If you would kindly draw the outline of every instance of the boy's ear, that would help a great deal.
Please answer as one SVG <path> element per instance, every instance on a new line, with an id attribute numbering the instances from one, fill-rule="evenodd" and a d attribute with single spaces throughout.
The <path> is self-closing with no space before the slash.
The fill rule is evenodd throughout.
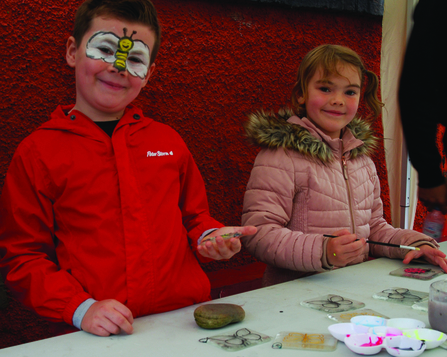
<path id="1" fill-rule="evenodd" d="M 74 68 L 76 63 L 76 55 L 77 49 L 76 42 L 73 36 L 70 36 L 67 41 L 66 48 L 66 59 L 67 63 L 69 66 Z"/>
<path id="2" fill-rule="evenodd" d="M 142 88 L 146 85 L 148 81 L 155 69 L 155 63 L 152 63 L 149 68 L 145 78 L 142 84 L 141 88 Z"/>

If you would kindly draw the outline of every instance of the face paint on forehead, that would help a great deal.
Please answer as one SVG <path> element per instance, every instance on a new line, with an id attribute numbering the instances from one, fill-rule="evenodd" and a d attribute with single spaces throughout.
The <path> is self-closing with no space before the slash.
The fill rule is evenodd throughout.
<path id="1" fill-rule="evenodd" d="M 148 46 L 143 41 L 131 39 L 136 32 L 134 30 L 131 35 L 127 37 L 127 29 L 123 28 L 124 36 L 118 37 L 115 33 L 111 32 L 99 31 L 93 34 L 86 44 L 86 55 L 90 58 L 104 61 L 112 64 L 119 72 L 127 70 L 131 75 L 136 76 L 142 79 L 146 77 L 150 63 L 150 51 Z"/>

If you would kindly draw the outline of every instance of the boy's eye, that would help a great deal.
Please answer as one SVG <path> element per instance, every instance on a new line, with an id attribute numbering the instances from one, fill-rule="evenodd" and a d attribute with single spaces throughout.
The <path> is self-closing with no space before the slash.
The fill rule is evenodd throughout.
<path id="1" fill-rule="evenodd" d="M 143 62 L 140 58 L 136 57 L 129 57 L 128 60 L 129 61 L 136 63 L 143 63 Z"/>
<path id="2" fill-rule="evenodd" d="M 109 55 L 114 53 L 110 48 L 106 47 L 98 47 L 98 49 L 102 52 L 106 54 L 110 54 Z"/>

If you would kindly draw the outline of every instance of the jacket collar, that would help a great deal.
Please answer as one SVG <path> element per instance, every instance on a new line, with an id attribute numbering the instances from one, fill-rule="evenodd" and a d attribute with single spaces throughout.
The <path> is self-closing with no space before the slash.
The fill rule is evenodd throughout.
<path id="1" fill-rule="evenodd" d="M 249 115 L 249 119 L 245 124 L 245 128 L 249 141 L 253 144 L 265 148 L 275 149 L 279 148 L 283 148 L 297 151 L 306 156 L 313 159 L 317 159 L 325 163 L 333 162 L 335 156 L 340 156 L 345 153 L 354 158 L 360 155 L 371 155 L 374 151 L 377 145 L 377 139 L 374 135 L 368 123 L 359 118 L 354 118 L 348 126 L 343 130 L 341 139 L 333 139 L 324 133 L 306 118 L 299 118 L 286 110 L 281 110 L 278 114 L 270 113 L 266 113 L 262 111 Z"/>
<path id="2" fill-rule="evenodd" d="M 42 124 L 37 130 L 58 130 L 71 132 L 74 134 L 102 142 L 107 135 L 89 118 L 82 113 L 76 110 L 72 110 L 75 105 L 70 105 L 68 106 L 58 106 L 54 112 L 50 116 L 50 120 Z M 146 118 L 140 109 L 133 106 L 128 106 L 125 110 L 123 117 L 120 119 L 115 131 L 127 125 L 130 125 L 130 135 L 151 123 L 153 119 Z"/>

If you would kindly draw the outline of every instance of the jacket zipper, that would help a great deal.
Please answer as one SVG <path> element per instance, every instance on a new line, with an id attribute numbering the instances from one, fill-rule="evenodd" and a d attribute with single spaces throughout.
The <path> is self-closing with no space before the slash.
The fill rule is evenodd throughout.
<path id="1" fill-rule="evenodd" d="M 342 155 L 342 165 L 343 175 L 346 182 L 348 197 L 349 209 L 351 218 L 352 226 L 352 233 L 355 234 L 356 232 L 353 211 L 352 207 L 351 192 L 348 178 L 347 165 L 347 164 L 344 152 Z"/>

